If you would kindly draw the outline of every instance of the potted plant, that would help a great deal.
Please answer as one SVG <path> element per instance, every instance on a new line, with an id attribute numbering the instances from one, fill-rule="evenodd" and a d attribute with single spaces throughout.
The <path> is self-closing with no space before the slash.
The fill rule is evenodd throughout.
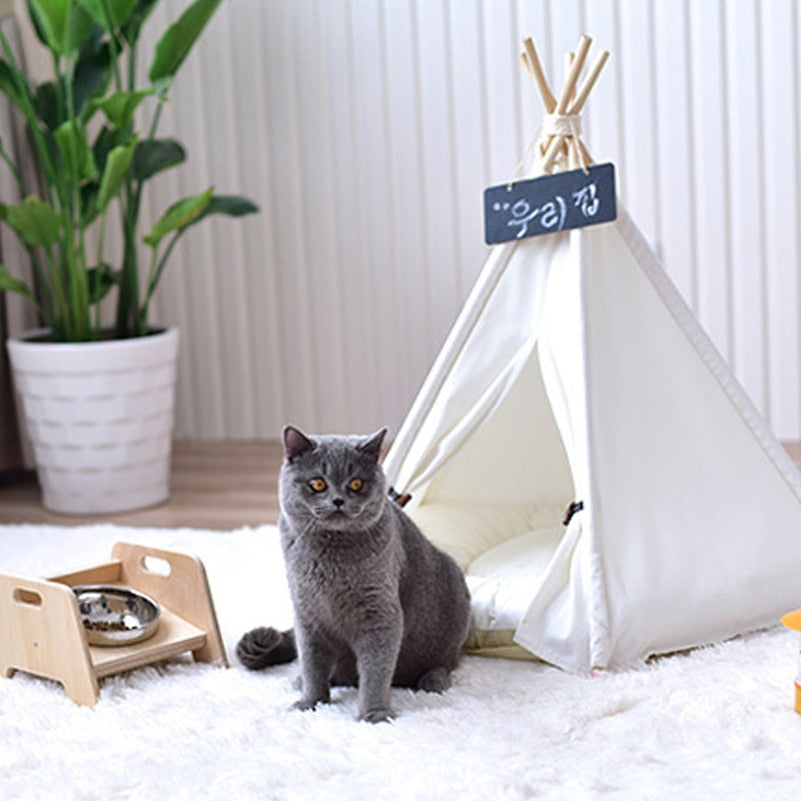
<path id="1" fill-rule="evenodd" d="M 7 345 L 47 508 L 64 512 L 109 512 L 155 504 L 167 497 L 177 330 L 156 327 L 150 320 L 150 304 L 171 253 L 187 230 L 213 213 L 239 217 L 258 210 L 246 197 L 215 195 L 213 187 L 173 203 L 147 231 L 141 229 L 140 212 L 144 188 L 154 176 L 185 161 L 185 148 L 174 139 L 156 137 L 161 115 L 176 73 L 222 0 L 194 0 L 160 38 L 152 54 L 146 80 L 139 82 L 139 37 L 158 0 L 29 0 L 27 8 L 35 32 L 54 64 L 54 79 L 32 86 L 0 30 L 0 88 L 23 120 L 38 168 L 41 191 L 26 185 L 18 165 L 0 141 L 0 164 L 18 185 L 22 203 L 0 202 L 0 222 L 14 231 L 30 258 L 32 282 L 26 283 L 0 264 L 0 289 L 18 293 L 34 304 L 45 328 L 8 341 Z M 107 256 L 111 227 L 116 225 L 117 259 Z M 103 323 L 113 310 L 113 325 Z"/>

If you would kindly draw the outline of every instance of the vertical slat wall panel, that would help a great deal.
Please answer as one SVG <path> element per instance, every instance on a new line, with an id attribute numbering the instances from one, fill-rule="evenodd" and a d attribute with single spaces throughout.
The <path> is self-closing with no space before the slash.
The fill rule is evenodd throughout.
<path id="1" fill-rule="evenodd" d="M 658 171 L 654 187 L 658 193 L 659 219 L 658 254 L 670 267 L 673 279 L 687 301 L 697 309 L 698 290 L 694 256 L 697 238 L 694 187 L 694 155 L 692 133 L 692 100 L 690 90 L 692 78 L 692 62 L 689 55 L 690 43 L 685 33 L 688 22 L 688 0 L 678 3 L 674 0 L 658 0 L 654 5 L 654 57 L 656 113 L 655 126 L 659 144 Z M 682 236 L 674 235 L 678 231 L 685 232 Z"/>
<path id="2" fill-rule="evenodd" d="M 726 54 L 725 5 L 717 0 L 693 0 L 689 5 L 689 45 L 692 64 L 690 90 L 692 99 L 691 114 L 694 177 L 693 186 L 693 200 L 697 224 L 695 267 L 697 273 L 698 295 L 695 311 L 726 359 L 732 357 L 731 252 L 730 187 L 727 154 L 728 131 L 727 126 L 728 91 L 730 87 L 725 69 Z M 665 239 L 675 232 L 664 230 Z M 629 173 L 636 169 L 628 166 Z M 645 165 L 646 176 L 650 169 Z"/>
<path id="3" fill-rule="evenodd" d="M 755 209 L 764 209 L 762 126 L 753 122 L 762 119 L 762 96 L 759 73 L 753 69 L 753 64 L 762 64 L 760 34 L 760 3 L 747 0 L 727 9 L 725 16 L 726 57 L 725 68 L 729 88 L 726 128 L 728 141 L 726 169 L 730 220 L 743 222 L 752 217 L 749 225 L 733 224 L 729 232 L 731 247 L 730 257 L 732 332 L 731 362 L 756 403 L 763 408 L 767 408 L 765 314 L 764 270 L 757 267 L 764 264 L 764 214 L 753 214 Z M 737 324 L 748 319 L 749 325 Z"/>
<path id="4" fill-rule="evenodd" d="M 390 106 L 395 100 L 387 95 L 389 83 L 388 70 L 405 67 L 387 60 L 385 9 L 382 3 L 362 3 L 355 0 L 351 4 L 355 91 L 360 167 L 359 205 L 355 210 L 354 223 L 359 226 L 366 243 L 361 265 L 363 280 L 369 293 L 367 301 L 371 313 L 364 343 L 365 370 L 360 384 L 370 384 L 375 394 L 375 406 L 350 415 L 348 420 L 333 420 L 326 414 L 314 421 L 300 421 L 314 429 L 374 429 L 376 410 L 396 409 L 397 384 L 402 382 L 402 369 L 408 345 L 398 315 L 398 287 L 402 281 L 416 281 L 417 274 L 400 274 L 398 244 L 402 236 L 414 236 L 413 232 L 399 230 L 396 225 L 392 179 L 393 151 L 404 134 L 389 129 Z M 347 270 L 353 265 L 339 265 L 340 270 Z M 355 425 L 354 419 L 366 421 L 361 425 Z"/>
<path id="5" fill-rule="evenodd" d="M 788 436 L 798 436 L 799 392 L 801 385 L 801 365 L 797 344 L 801 339 L 799 304 L 801 289 L 799 266 L 801 262 L 801 242 L 799 238 L 799 209 L 801 205 L 799 178 L 801 167 L 798 150 L 801 131 L 801 92 L 799 81 L 801 52 L 799 48 L 798 5 L 794 0 L 779 0 L 762 5 L 761 35 L 763 107 L 759 125 L 762 129 L 763 189 L 765 229 L 764 254 L 767 313 L 767 346 L 765 379 L 770 392 L 767 412 L 776 430 Z"/>
<path id="6" fill-rule="evenodd" d="M 592 156 L 599 163 L 614 161 L 618 167 L 618 188 L 620 193 L 624 189 L 622 179 L 624 174 L 619 154 L 625 153 L 625 145 L 622 94 L 624 63 L 620 56 L 621 51 L 620 38 L 621 34 L 620 15 L 617 0 L 601 0 L 601 2 L 588 2 L 586 29 L 595 40 L 590 58 L 595 58 L 595 49 L 606 49 L 612 54 L 585 108 L 586 142 Z M 553 49 L 558 50 L 564 46 L 554 42 Z"/>
<path id="7" fill-rule="evenodd" d="M 381 257 L 374 265 L 385 292 L 385 306 L 392 309 L 395 340 L 385 348 L 380 381 L 389 402 L 392 415 L 402 414 L 396 403 L 395 382 L 404 387 L 414 380 L 414 362 L 426 352 L 430 336 L 431 309 L 427 278 L 431 271 L 426 250 L 427 231 L 425 183 L 422 179 L 422 145 L 420 133 L 420 88 L 417 37 L 416 4 L 405 0 L 389 0 L 381 5 L 382 71 L 384 91 L 383 138 L 388 181 L 385 199 L 389 209 L 390 232 Z"/>
<path id="8" fill-rule="evenodd" d="M 448 199 L 453 205 L 457 213 L 456 237 L 459 243 L 457 270 L 457 280 L 453 288 L 454 294 L 461 298 L 468 292 L 472 281 L 477 274 L 484 251 L 482 232 L 476 224 L 480 211 L 480 196 L 475 194 L 479 190 L 488 172 L 485 129 L 488 106 L 485 72 L 483 68 L 480 5 L 479 0 L 466 0 L 458 4 L 445 0 L 447 46 L 450 57 L 454 138 L 450 145 L 454 149 L 450 165 L 454 197 Z"/>
<path id="9" fill-rule="evenodd" d="M 243 242 L 244 260 L 239 267 L 243 278 L 245 303 L 236 313 L 245 325 L 244 344 L 249 350 L 250 361 L 247 368 L 250 374 L 252 396 L 246 396 L 233 409 L 235 421 L 246 419 L 253 422 L 250 428 L 237 426 L 224 434 L 230 438 L 249 438 L 256 432 L 271 430 L 276 419 L 283 419 L 282 396 L 275 389 L 275 376 L 280 375 L 282 330 L 278 308 L 278 276 L 269 266 L 275 264 L 274 194 L 265 190 L 270 184 L 273 159 L 265 135 L 274 111 L 264 90 L 253 91 L 251 75 L 265 76 L 267 67 L 263 42 L 267 41 L 269 29 L 264 14 L 242 14 L 233 3 L 225 6 L 231 13 L 231 68 L 236 80 L 232 81 L 236 96 L 233 120 L 237 131 L 240 169 L 236 182 L 231 181 L 225 189 L 257 198 L 261 208 L 258 218 L 235 223 L 237 231 L 227 230 L 227 236 L 239 233 Z M 218 231 L 227 225 L 227 221 L 220 221 Z M 246 115 L 240 111 L 245 108 L 249 109 Z"/>
<path id="10" fill-rule="evenodd" d="M 336 239 L 338 231 L 334 221 L 333 174 L 334 155 L 331 148 L 331 121 L 328 83 L 323 67 L 328 39 L 324 37 L 318 5 L 309 1 L 295 4 L 291 22 L 291 56 L 293 67 L 293 90 L 299 101 L 296 107 L 297 147 L 286 186 L 298 183 L 298 206 L 293 210 L 297 252 L 294 268 L 304 277 L 295 302 L 306 305 L 308 354 L 296 364 L 288 364 L 288 377 L 315 364 L 310 383 L 312 396 L 306 398 L 311 414 L 319 415 L 324 391 L 325 401 L 336 414 L 341 414 L 345 406 L 345 357 L 342 334 L 342 288 L 336 274 Z"/>
<path id="11" fill-rule="evenodd" d="M 350 16 L 328 3 L 320 3 L 315 7 L 314 38 L 309 56 L 314 58 L 313 70 L 324 119 L 320 125 L 313 126 L 312 135 L 318 135 L 322 164 L 318 175 L 319 189 L 325 202 L 323 217 L 325 245 L 318 259 L 323 308 L 329 296 L 334 306 L 330 324 L 318 358 L 328 371 L 323 382 L 331 387 L 327 403 L 342 417 L 361 402 L 353 395 L 361 376 L 374 369 L 364 345 L 371 323 L 366 313 L 368 295 L 365 291 L 363 261 L 352 257 L 352 252 L 358 252 L 358 241 L 353 236 L 354 210 L 358 209 L 358 187 L 353 175 L 358 175 L 358 156 L 351 142 L 353 138 L 353 88 L 348 50 L 336 44 L 349 40 L 352 28 Z M 366 405 L 375 405 L 375 395 L 366 394 Z M 342 271 L 341 264 L 353 263 L 353 270 Z M 340 76 L 341 80 L 326 80 L 324 76 Z"/>
<path id="12" fill-rule="evenodd" d="M 655 111 L 655 81 L 654 72 L 656 65 L 652 15 L 648 3 L 629 3 L 625 14 L 620 17 L 620 41 L 627 43 L 616 56 L 621 62 L 621 109 L 624 149 L 619 158 L 624 164 L 657 164 L 658 132 Z M 620 195 L 623 201 L 636 217 L 638 223 L 647 233 L 652 246 L 659 240 L 660 226 L 657 181 L 638 181 L 638 170 L 621 171 Z"/>
<path id="13" fill-rule="evenodd" d="M 510 179 L 517 159 L 523 147 L 523 143 L 519 135 L 522 106 L 520 99 L 521 68 L 517 59 L 508 57 L 514 55 L 519 47 L 519 37 L 514 37 L 513 8 L 511 2 L 496 2 L 485 0 L 482 5 L 481 21 L 481 51 L 483 58 L 483 77 L 489 112 L 486 116 L 486 129 L 489 174 L 496 183 Z M 507 108 L 507 113 L 502 114 L 492 113 L 495 108 Z M 468 58 L 467 53 L 463 53 L 463 58 Z"/>
<path id="14" fill-rule="evenodd" d="M 416 89 L 419 99 L 419 134 L 421 145 L 421 158 L 419 162 L 420 201 L 423 223 L 422 237 L 424 250 L 427 254 L 426 331 L 428 339 L 425 345 L 431 361 L 436 354 L 435 344 L 444 334 L 443 320 L 451 320 L 459 309 L 454 287 L 459 287 L 459 256 L 461 248 L 458 232 L 458 209 L 454 201 L 457 196 L 455 179 L 457 171 L 453 144 L 456 134 L 456 124 L 452 100 L 453 82 L 450 60 L 451 54 L 448 44 L 449 23 L 444 2 L 437 2 L 433 11 L 420 15 L 427 4 L 427 0 L 417 0 L 414 7 L 418 43 L 417 52 Z"/>
<path id="15" fill-rule="evenodd" d="M 780 437 L 801 438 L 801 308 L 798 141 L 801 130 L 799 11 L 794 0 L 537 0 L 244 0 L 224 3 L 178 79 L 161 128 L 187 143 L 189 164 L 158 179 L 144 211 L 153 219 L 173 200 L 214 184 L 219 192 L 242 192 L 261 204 L 258 217 L 208 222 L 190 233 L 166 273 L 156 315 L 182 328 L 177 434 L 201 438 L 273 438 L 288 420 L 318 431 L 370 430 L 384 424 L 396 429 L 485 258 L 480 192 L 510 176 L 541 119 L 540 99 L 516 61 L 521 36 L 533 35 L 552 83 L 563 83 L 564 54 L 586 32 L 612 56 L 588 105 L 583 128 L 592 154 L 617 163 L 620 195 L 700 319 Z M 158 10 L 152 36 L 186 5 L 177 0 Z"/>

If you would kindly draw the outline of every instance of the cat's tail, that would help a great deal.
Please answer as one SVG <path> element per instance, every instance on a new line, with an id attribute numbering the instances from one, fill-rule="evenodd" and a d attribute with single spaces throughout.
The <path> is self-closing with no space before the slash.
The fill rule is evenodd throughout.
<path id="1" fill-rule="evenodd" d="M 294 632 L 291 628 L 283 633 L 271 627 L 258 627 L 244 634 L 237 645 L 236 652 L 238 658 L 245 667 L 251 670 L 260 670 L 269 666 L 281 664 L 293 661 L 297 656 Z"/>

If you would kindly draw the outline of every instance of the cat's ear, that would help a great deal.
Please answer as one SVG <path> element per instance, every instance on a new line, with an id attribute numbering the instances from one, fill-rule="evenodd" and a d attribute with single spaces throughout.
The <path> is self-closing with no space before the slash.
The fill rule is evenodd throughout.
<path id="1" fill-rule="evenodd" d="M 286 459 L 291 463 L 297 457 L 315 448 L 315 443 L 312 441 L 298 429 L 289 425 L 283 429 L 283 439 Z"/>
<path id="2" fill-rule="evenodd" d="M 363 442 L 358 446 L 360 451 L 371 457 L 377 462 L 379 460 L 384 439 L 387 433 L 387 428 L 382 428 L 381 430 L 365 438 Z"/>

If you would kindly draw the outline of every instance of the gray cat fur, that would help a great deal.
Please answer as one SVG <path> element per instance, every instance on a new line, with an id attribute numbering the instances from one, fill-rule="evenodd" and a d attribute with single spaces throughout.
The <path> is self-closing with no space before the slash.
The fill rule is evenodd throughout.
<path id="1" fill-rule="evenodd" d="M 450 673 L 457 665 L 470 625 L 470 600 L 464 578 L 456 563 L 427 540 L 414 523 L 388 496 L 384 475 L 378 461 L 386 429 L 367 437 L 308 437 L 290 425 L 283 432 L 286 456 L 279 480 L 280 511 L 279 528 L 295 615 L 294 634 L 301 666 L 302 696 L 295 706 L 307 710 L 330 700 L 330 684 L 358 685 L 359 719 L 376 722 L 393 718 L 390 702 L 390 685 L 442 692 L 450 686 Z M 255 669 L 291 659 L 295 652 L 292 634 L 259 627 L 243 636 L 236 651 L 245 665 Z M 328 487 L 315 493 L 309 482 L 321 477 Z M 358 492 L 348 488 L 354 477 L 365 482 Z"/>

